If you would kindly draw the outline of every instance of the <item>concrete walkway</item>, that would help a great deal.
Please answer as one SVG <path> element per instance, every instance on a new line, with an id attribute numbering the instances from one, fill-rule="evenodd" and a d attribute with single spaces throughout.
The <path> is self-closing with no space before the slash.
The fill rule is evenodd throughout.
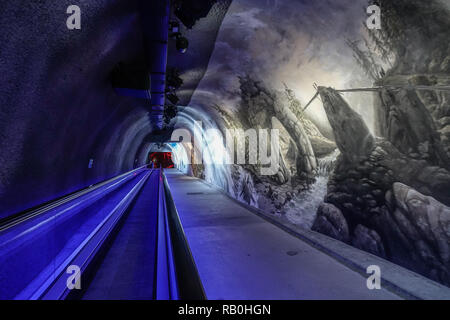
<path id="1" fill-rule="evenodd" d="M 399 297 L 387 290 L 369 290 L 366 285 L 366 277 L 350 269 L 324 253 L 259 217 L 244 207 L 233 201 L 225 195 L 195 178 L 188 177 L 175 170 L 165 170 L 168 182 L 208 299 L 399 299 Z"/>

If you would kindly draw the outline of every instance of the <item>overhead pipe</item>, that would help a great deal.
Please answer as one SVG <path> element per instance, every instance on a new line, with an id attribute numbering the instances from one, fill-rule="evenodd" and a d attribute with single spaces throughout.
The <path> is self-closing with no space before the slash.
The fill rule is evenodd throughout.
<path id="1" fill-rule="evenodd" d="M 148 58 L 150 78 L 151 80 L 150 89 L 151 95 L 150 103 L 151 113 L 150 117 L 154 129 L 161 130 L 163 125 L 163 120 L 165 101 L 165 90 L 169 32 L 170 8 L 170 0 L 140 0 L 140 6 L 141 20 L 144 37 L 145 50 Z"/>

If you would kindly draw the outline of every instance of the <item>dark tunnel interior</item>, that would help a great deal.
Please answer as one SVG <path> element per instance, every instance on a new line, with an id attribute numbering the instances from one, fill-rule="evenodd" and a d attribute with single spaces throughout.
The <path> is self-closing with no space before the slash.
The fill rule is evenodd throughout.
<path id="1" fill-rule="evenodd" d="M 2 0 L 0 10 L 0 299 L 212 300 L 345 300 L 450 299 L 450 42 L 450 4 L 448 0 L 262 0 L 82 0 L 74 1 L 36 0 L 20 1 Z M 81 276 L 81 289 L 77 279 L 69 286 L 69 271 Z"/>

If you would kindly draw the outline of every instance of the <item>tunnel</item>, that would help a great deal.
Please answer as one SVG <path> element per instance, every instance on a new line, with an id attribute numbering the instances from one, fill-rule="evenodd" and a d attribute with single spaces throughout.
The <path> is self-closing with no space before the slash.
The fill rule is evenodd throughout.
<path id="1" fill-rule="evenodd" d="M 169 168 L 174 168 L 174 164 L 172 158 L 172 153 L 170 152 L 154 152 L 150 154 L 149 155 L 149 160 L 151 164 L 151 166 L 161 168 L 161 167 L 166 169 Z"/>
<path id="2" fill-rule="evenodd" d="M 26 5 L 10 0 L 0 3 L 0 256 L 0 300 L 173 300 L 177 301 L 354 300 L 450 300 L 450 6 L 446 0 L 341 0 L 337 1 L 319 0 L 112 0 L 80 1 L 28 0 Z M 249 308 L 255 314 L 269 310 Z M 188 305 L 179 311 L 189 315 Z"/>

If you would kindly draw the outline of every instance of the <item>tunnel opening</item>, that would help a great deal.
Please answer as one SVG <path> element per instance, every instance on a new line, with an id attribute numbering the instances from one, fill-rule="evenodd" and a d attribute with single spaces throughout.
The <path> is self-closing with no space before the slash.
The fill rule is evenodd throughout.
<path id="1" fill-rule="evenodd" d="M 172 156 L 172 152 L 154 152 L 149 154 L 149 162 L 151 165 L 152 163 L 154 168 L 158 168 L 161 167 L 166 169 L 169 168 L 174 168 L 174 164 Z"/>

